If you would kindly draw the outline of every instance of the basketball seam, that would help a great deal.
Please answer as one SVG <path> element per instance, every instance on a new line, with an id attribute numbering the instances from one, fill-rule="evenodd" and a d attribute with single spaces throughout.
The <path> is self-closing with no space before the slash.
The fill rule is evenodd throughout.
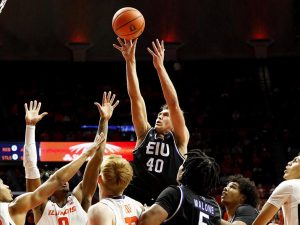
<path id="1" fill-rule="evenodd" d="M 127 35 L 120 35 L 123 37 L 134 34 L 138 32 L 140 32 L 141 27 L 143 27 L 145 23 L 144 22 L 140 28 L 139 26 L 139 30 L 138 28 L 135 32 L 126 34 Z"/>
<path id="2" fill-rule="evenodd" d="M 127 10 L 120 13 L 113 19 L 113 27 L 115 23 L 115 22 L 117 19 L 118 18 L 123 14 L 130 11 L 136 11 L 133 9 L 127 9 Z"/>
<path id="3" fill-rule="evenodd" d="M 116 31 L 121 28 L 125 26 L 131 22 L 144 16 L 141 15 L 133 19 L 122 25 L 115 29 L 115 31 Z"/>

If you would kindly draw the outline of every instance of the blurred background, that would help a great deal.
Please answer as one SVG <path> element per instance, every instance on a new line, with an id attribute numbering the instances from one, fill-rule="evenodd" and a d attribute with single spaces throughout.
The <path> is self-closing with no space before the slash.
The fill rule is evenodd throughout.
<path id="1" fill-rule="evenodd" d="M 117 94 L 120 104 L 115 111 L 109 124 L 117 126 L 131 126 L 130 104 L 126 88 L 125 63 L 120 53 L 111 46 L 117 42 L 111 26 L 112 18 L 117 10 L 126 6 L 135 7 L 143 13 L 146 23 L 145 30 L 138 40 L 137 51 L 137 68 L 141 88 L 149 114 L 149 120 L 153 124 L 161 106 L 164 102 L 158 78 L 152 64 L 152 58 L 145 49 L 157 38 L 162 39 L 166 42 L 165 64 L 178 93 L 180 104 L 185 113 L 187 124 L 191 134 L 189 148 L 201 148 L 211 156 L 215 157 L 222 168 L 221 181 L 231 174 L 240 173 L 254 180 L 260 189 L 262 201 L 267 198 L 270 190 L 282 180 L 283 170 L 287 162 L 299 153 L 300 127 L 299 119 L 300 81 L 299 75 L 300 51 L 300 0 L 259 0 L 243 1 L 229 0 L 225 1 L 191 0 L 187 1 L 167 0 L 140 1 L 76 0 L 71 1 L 57 0 L 41 1 L 37 0 L 27 1 L 8 0 L 0 18 L 0 66 L 1 70 L 0 93 L 0 142 L 10 141 L 24 142 L 25 120 L 24 103 L 35 99 L 42 102 L 41 112 L 46 111 L 50 114 L 37 125 L 37 141 L 71 141 L 90 142 L 94 137 L 99 117 L 97 109 L 94 105 L 95 101 L 101 102 L 103 91 L 111 91 Z M 21 161 L 0 160 L 0 174 L 16 193 L 24 191 L 24 172 Z M 109 133 L 109 141 L 135 141 L 134 131 L 111 129 Z M 61 164 L 41 163 L 40 167 L 57 167 Z M 95 125 L 88 128 L 84 125 Z"/>

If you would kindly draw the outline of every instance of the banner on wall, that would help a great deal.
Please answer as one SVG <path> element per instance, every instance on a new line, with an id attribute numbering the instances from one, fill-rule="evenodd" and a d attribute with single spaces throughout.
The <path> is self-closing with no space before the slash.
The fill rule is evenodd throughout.
<path id="1" fill-rule="evenodd" d="M 85 142 L 37 142 L 36 144 L 38 152 L 37 151 L 38 160 L 44 162 L 59 162 L 70 161 L 74 159 L 80 155 L 92 142 L 87 143 Z M 0 142 L 0 161 L 22 161 L 23 157 L 24 143 L 22 142 Z M 134 158 L 132 153 L 135 146 L 136 142 L 107 142 L 105 150 L 104 155 L 115 154 L 123 155 L 122 157 L 130 161 Z"/>
<path id="2" fill-rule="evenodd" d="M 40 142 L 40 161 L 49 161 L 53 162 L 56 161 L 60 162 L 65 161 L 70 161 L 78 157 L 88 146 L 92 144 L 92 142 L 88 143 L 76 142 Z M 123 155 L 122 157 L 130 161 L 133 159 L 132 153 L 135 146 L 135 142 L 107 142 L 105 150 L 104 155 L 115 154 Z"/>

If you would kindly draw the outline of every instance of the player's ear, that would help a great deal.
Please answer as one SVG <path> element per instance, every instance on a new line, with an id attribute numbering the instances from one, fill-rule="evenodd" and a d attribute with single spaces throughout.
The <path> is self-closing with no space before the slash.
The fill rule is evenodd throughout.
<path id="1" fill-rule="evenodd" d="M 98 179 L 98 184 L 102 183 L 100 184 L 104 183 L 103 182 L 101 174 L 99 174 Z"/>
<path id="2" fill-rule="evenodd" d="M 244 203 L 246 200 L 246 196 L 242 194 L 240 198 L 240 203 Z"/>

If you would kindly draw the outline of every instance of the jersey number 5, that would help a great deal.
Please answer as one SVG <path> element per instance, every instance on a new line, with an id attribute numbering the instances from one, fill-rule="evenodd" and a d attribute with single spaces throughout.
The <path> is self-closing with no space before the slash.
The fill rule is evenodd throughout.
<path id="1" fill-rule="evenodd" d="M 204 218 L 209 219 L 209 215 L 206 214 L 200 211 L 199 218 L 199 220 L 198 225 L 207 225 L 207 223 L 203 222 L 203 220 Z"/>

